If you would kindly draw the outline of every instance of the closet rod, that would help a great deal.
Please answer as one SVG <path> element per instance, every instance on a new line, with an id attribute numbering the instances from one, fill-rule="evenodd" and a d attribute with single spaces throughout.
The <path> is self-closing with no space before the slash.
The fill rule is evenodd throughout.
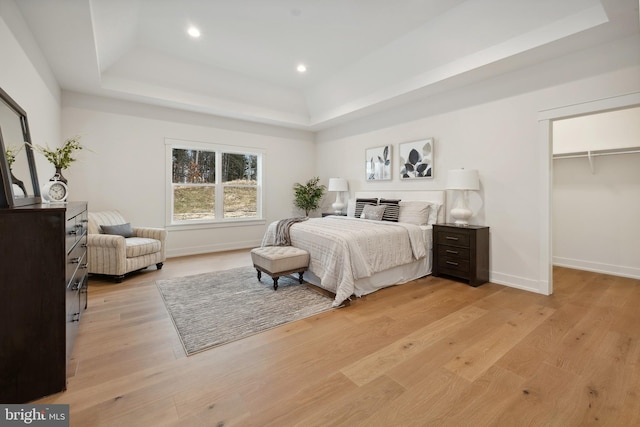
<path id="1" fill-rule="evenodd" d="M 576 154 L 578 153 L 565 155 L 561 154 L 555 155 L 554 154 L 553 159 L 558 159 L 579 158 L 592 157 L 613 155 L 626 154 L 633 154 L 640 153 L 640 148 L 638 149 L 624 150 L 618 151 L 600 152 L 588 151 L 584 153 Z"/>

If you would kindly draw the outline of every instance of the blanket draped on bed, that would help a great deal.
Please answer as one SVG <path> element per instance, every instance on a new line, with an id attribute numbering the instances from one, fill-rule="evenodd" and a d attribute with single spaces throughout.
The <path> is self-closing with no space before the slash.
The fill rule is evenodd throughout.
<path id="1" fill-rule="evenodd" d="M 276 227 L 275 238 L 273 244 L 275 246 L 291 246 L 290 235 L 290 229 L 293 224 L 305 221 L 309 218 L 305 217 L 295 217 L 293 218 L 283 219 L 278 221 Z"/>

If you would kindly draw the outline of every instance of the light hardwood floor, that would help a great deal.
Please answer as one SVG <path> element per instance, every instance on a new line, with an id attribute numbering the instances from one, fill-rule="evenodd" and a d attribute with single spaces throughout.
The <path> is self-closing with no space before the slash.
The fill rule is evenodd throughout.
<path id="1" fill-rule="evenodd" d="M 428 277 L 355 300 L 351 305 L 187 357 L 155 285 L 154 280 L 251 265 L 248 250 L 170 259 L 162 270 L 143 271 L 118 284 L 92 277 L 90 281 L 89 306 L 82 319 L 75 347 L 67 390 L 35 403 L 70 403 L 71 426 L 334 426 L 631 426 L 640 425 L 640 281 L 561 268 L 555 270 L 555 294 L 548 297 L 489 283 L 476 288 L 440 278 Z"/>

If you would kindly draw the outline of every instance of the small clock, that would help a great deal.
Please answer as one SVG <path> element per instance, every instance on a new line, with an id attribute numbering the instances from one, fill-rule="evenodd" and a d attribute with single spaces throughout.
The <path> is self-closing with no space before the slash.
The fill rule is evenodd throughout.
<path id="1" fill-rule="evenodd" d="M 63 182 L 59 180 L 58 173 L 52 179 L 46 183 L 43 187 L 42 197 L 45 202 L 66 202 L 68 195 L 68 189 L 67 185 Z"/>

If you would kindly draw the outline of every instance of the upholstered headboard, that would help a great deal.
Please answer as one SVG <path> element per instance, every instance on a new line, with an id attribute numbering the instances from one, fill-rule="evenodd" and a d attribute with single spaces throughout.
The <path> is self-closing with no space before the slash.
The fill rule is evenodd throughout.
<path id="1" fill-rule="evenodd" d="M 447 210 L 446 205 L 446 190 L 435 190 L 413 191 L 409 190 L 403 191 L 393 191 L 385 190 L 383 191 L 372 191 L 356 192 L 354 199 L 349 201 L 354 203 L 356 198 L 375 198 L 398 199 L 409 201 L 428 201 L 442 204 L 442 206 L 438 213 L 437 223 L 446 223 L 446 214 Z"/>

